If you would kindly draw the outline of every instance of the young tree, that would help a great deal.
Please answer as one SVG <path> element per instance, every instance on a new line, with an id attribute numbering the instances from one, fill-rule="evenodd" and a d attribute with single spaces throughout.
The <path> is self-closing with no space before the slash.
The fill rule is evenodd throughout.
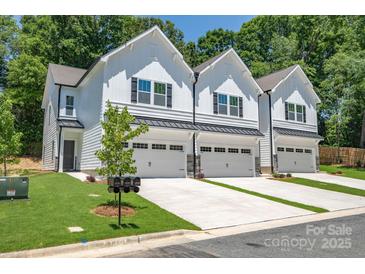
<path id="1" fill-rule="evenodd" d="M 138 169 L 134 166 L 133 153 L 133 148 L 126 149 L 124 144 L 143 133 L 148 132 L 148 127 L 145 123 L 140 125 L 134 129 L 131 126 L 135 119 L 128 111 L 127 106 L 121 110 L 117 107 L 113 107 L 109 101 L 107 104 L 107 109 L 104 116 L 106 120 L 102 122 L 102 127 L 104 131 L 104 134 L 102 138 L 102 148 L 96 152 L 96 155 L 103 164 L 103 167 L 97 169 L 98 174 L 105 176 L 119 175 L 120 176 L 127 174 L 135 174 Z"/>
<path id="2" fill-rule="evenodd" d="M 22 132 L 16 132 L 14 125 L 15 116 L 12 113 L 12 105 L 10 101 L 2 94 L 0 97 L 0 163 L 2 163 L 4 168 L 4 175 L 7 176 L 7 163 L 14 163 L 16 160 L 16 155 L 20 152 L 21 144 L 20 140 L 22 136 Z"/>

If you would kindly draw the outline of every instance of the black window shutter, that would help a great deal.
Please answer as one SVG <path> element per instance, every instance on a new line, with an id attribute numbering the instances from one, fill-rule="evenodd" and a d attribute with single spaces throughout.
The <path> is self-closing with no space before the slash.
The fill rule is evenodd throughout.
<path id="1" fill-rule="evenodd" d="M 241 97 L 239 97 L 239 117 L 241 117 L 242 119 L 243 115 L 243 98 Z"/>
<path id="2" fill-rule="evenodd" d="M 285 102 L 285 120 L 288 120 L 288 104 L 289 103 Z"/>
<path id="3" fill-rule="evenodd" d="M 217 93 L 214 92 L 213 95 L 213 112 L 214 114 L 218 114 L 218 98 Z"/>
<path id="4" fill-rule="evenodd" d="M 137 78 L 133 77 L 131 79 L 131 102 L 133 103 L 137 103 Z"/>
<path id="5" fill-rule="evenodd" d="M 303 106 L 303 122 L 306 123 L 306 106 Z"/>
<path id="6" fill-rule="evenodd" d="M 167 106 L 168 108 L 172 108 L 172 84 L 167 84 Z"/>

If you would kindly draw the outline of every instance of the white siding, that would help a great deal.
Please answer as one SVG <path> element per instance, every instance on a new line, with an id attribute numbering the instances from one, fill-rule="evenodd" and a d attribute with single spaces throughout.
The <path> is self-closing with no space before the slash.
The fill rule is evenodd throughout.
<path id="1" fill-rule="evenodd" d="M 262 94 L 259 98 L 259 111 L 260 109 L 259 117 L 260 131 L 263 135 L 264 133 L 264 138 L 260 140 L 260 156 L 261 166 L 264 167 L 270 167 L 271 165 L 271 151 L 270 146 L 271 148 L 270 139 L 270 126 L 269 105 L 269 96 L 266 94 Z"/>
<path id="2" fill-rule="evenodd" d="M 59 87 L 55 85 L 50 71 L 47 76 L 48 90 L 48 96 L 49 96 L 44 112 L 43 138 L 42 154 L 42 158 L 43 168 L 47 170 L 54 170 L 56 162 L 55 159 L 57 155 L 58 147 L 58 136 L 57 125 L 58 91 Z M 54 142 L 54 147 L 53 156 L 54 156 L 52 159 L 52 142 Z M 51 106 L 51 112 L 49 115 L 49 106 Z M 50 122 L 48 121 L 50 116 Z"/>
<path id="3" fill-rule="evenodd" d="M 85 170 L 94 169 L 100 166 L 100 162 L 94 153 L 101 148 L 102 128 L 100 122 L 103 116 L 102 111 L 103 85 L 103 70 L 102 65 L 94 68 L 95 70 L 88 78 L 84 86 L 81 87 L 79 93 L 79 102 L 78 107 L 80 108 L 78 112 L 78 118 L 84 126 L 81 148 L 81 156 L 80 169 Z"/>
<path id="4" fill-rule="evenodd" d="M 303 77 L 299 74 L 302 72 L 298 69 L 293 73 L 283 82 L 278 86 L 272 94 L 272 101 L 273 111 L 272 115 L 273 123 L 273 127 L 278 127 L 295 129 L 307 131 L 317 132 L 317 123 L 316 100 L 315 98 L 309 89 L 310 87 L 305 85 Z M 287 102 L 304 105 L 306 106 L 306 123 L 285 120 L 285 102 Z"/>
<path id="5" fill-rule="evenodd" d="M 196 86 L 196 122 L 213 123 L 244 127 L 253 128 L 258 128 L 258 120 L 257 89 L 251 77 L 246 71 L 244 74 L 236 59 L 230 54 L 216 64 L 206 72 L 200 76 Z M 229 95 L 243 97 L 243 118 L 225 115 L 218 115 L 213 113 L 213 92 L 223 93 Z"/>
<path id="6" fill-rule="evenodd" d="M 164 46 L 164 42 L 157 36 L 153 36 L 149 35 L 135 42 L 132 49 L 127 49 L 109 58 L 105 66 L 104 101 L 109 100 L 116 104 L 128 106 L 131 114 L 138 115 L 161 118 L 168 118 L 192 121 L 192 109 L 193 105 L 192 94 L 192 75 L 185 67 L 180 64 L 181 61 L 173 57 L 173 52 Z M 172 108 L 162 107 L 147 104 L 131 104 L 131 78 L 133 77 L 172 84 Z"/>

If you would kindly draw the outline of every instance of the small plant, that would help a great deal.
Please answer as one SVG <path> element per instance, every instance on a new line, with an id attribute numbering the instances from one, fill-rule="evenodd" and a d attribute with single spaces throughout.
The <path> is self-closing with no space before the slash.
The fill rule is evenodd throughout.
<path id="1" fill-rule="evenodd" d="M 86 180 L 89 182 L 95 182 L 96 180 L 94 176 L 89 175 L 89 176 L 86 177 Z"/>
<path id="2" fill-rule="evenodd" d="M 271 175 L 275 178 L 284 178 L 287 176 L 285 174 L 279 173 L 274 173 Z"/>
<path id="3" fill-rule="evenodd" d="M 198 179 L 203 179 L 204 178 L 204 174 L 201 172 L 200 172 L 196 175 Z"/>
<path id="4" fill-rule="evenodd" d="M 287 176 L 284 174 L 279 174 L 279 178 L 285 178 Z"/>
<path id="5" fill-rule="evenodd" d="M 286 176 L 287 178 L 291 178 L 292 176 L 292 174 L 291 173 L 287 173 Z"/>
<path id="6" fill-rule="evenodd" d="M 342 171 L 339 170 L 334 173 L 338 175 L 342 174 Z"/>

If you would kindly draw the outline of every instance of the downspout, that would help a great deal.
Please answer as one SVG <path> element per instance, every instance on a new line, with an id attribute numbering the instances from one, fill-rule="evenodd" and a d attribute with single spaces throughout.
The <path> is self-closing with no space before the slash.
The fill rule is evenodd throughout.
<path id="1" fill-rule="evenodd" d="M 272 122 L 272 118 L 271 101 L 271 94 L 269 93 L 271 90 L 264 92 L 268 95 L 269 103 L 269 113 L 270 129 L 269 127 L 270 133 L 270 147 L 271 165 L 271 173 L 274 173 L 273 158 L 273 139 Z"/>
<path id="2" fill-rule="evenodd" d="M 196 84 L 198 80 L 199 76 L 199 73 L 194 73 L 194 77 L 195 81 L 193 83 L 193 124 L 195 127 L 195 111 L 196 105 L 195 107 L 196 101 Z M 196 136 L 194 131 L 193 136 L 193 178 L 196 178 Z"/>
<path id="3" fill-rule="evenodd" d="M 60 152 L 61 140 L 62 128 L 61 126 L 59 131 L 58 146 L 58 155 L 57 172 L 59 172 L 60 162 Z M 57 121 L 60 116 L 60 103 L 61 93 L 62 85 L 59 85 L 58 95 L 57 110 Z"/>

